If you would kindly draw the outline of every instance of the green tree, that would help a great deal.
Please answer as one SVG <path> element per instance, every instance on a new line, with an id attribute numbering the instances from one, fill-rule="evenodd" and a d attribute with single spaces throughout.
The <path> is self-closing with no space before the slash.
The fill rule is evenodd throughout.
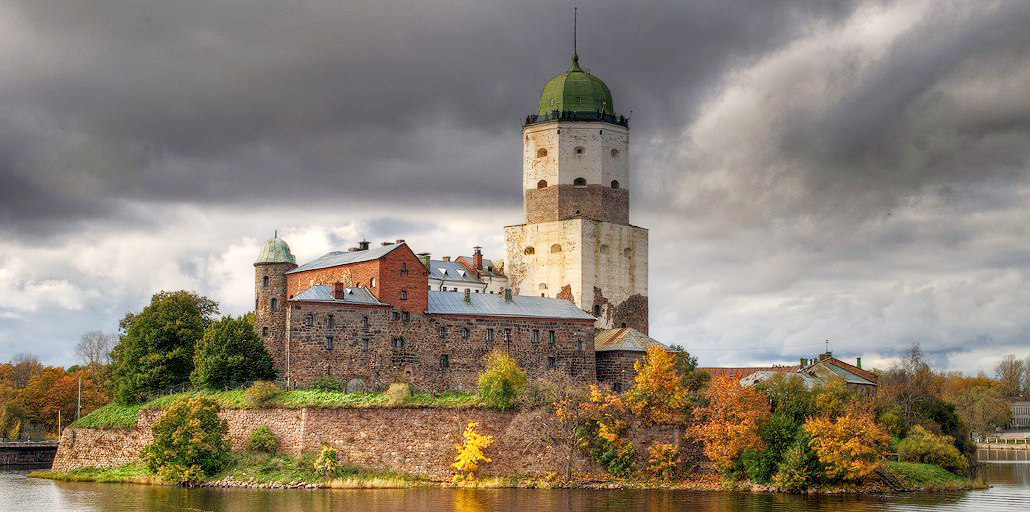
<path id="1" fill-rule="evenodd" d="M 210 324 L 205 330 L 203 336 L 196 344 L 194 355 L 194 367 L 189 380 L 194 386 L 214 389 L 235 386 L 257 380 L 273 380 L 276 375 L 275 366 L 254 328 L 252 314 L 238 317 L 227 316 Z"/>
<path id="2" fill-rule="evenodd" d="M 123 334 L 113 353 L 114 367 L 115 399 L 123 403 L 131 403 L 141 401 L 149 395 L 163 392 L 174 386 L 187 383 L 194 366 L 194 347 L 218 311 L 217 303 L 195 293 L 184 291 L 156 293 L 149 304 L 139 313 L 128 313 L 119 324 Z"/>
<path id="3" fill-rule="evenodd" d="M 1002 394 L 996 387 L 988 385 L 974 385 L 963 391 L 956 398 L 956 411 L 963 422 L 972 432 L 980 436 L 984 436 L 991 432 L 997 427 L 1006 426 L 1011 420 L 1011 409 Z"/>
<path id="4" fill-rule="evenodd" d="M 525 373 L 511 356 L 501 351 L 493 351 L 486 358 L 486 367 L 477 380 L 480 397 L 490 406 L 502 409 L 511 407 L 521 390 L 527 386 L 527 378 Z"/>
<path id="5" fill-rule="evenodd" d="M 228 429 L 227 423 L 218 417 L 219 405 L 209 398 L 179 398 L 152 426 L 153 442 L 143 450 L 142 458 L 149 470 L 157 474 L 165 481 L 184 486 L 191 486 L 202 482 L 208 477 L 226 467 L 230 460 L 229 445 L 226 436 Z"/>

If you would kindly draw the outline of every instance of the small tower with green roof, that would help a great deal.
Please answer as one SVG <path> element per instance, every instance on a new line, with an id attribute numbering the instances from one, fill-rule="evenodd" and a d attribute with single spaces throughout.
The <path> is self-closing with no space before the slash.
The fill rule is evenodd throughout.
<path id="1" fill-rule="evenodd" d="M 278 368 L 284 368 L 285 356 L 285 325 L 287 302 L 287 291 L 286 272 L 297 267 L 295 258 L 286 242 L 276 235 L 264 243 L 255 263 L 255 327 L 265 346 Z"/>
<path id="2" fill-rule="evenodd" d="M 513 287 L 519 294 L 566 298 L 597 317 L 598 328 L 631 327 L 647 333 L 648 246 L 647 230 L 630 224 L 629 203 L 629 120 L 618 113 L 611 91 L 604 81 L 583 69 L 575 45 L 571 63 L 566 71 L 550 79 L 542 89 L 536 112 L 525 117 L 522 133 L 523 153 L 522 182 L 526 223 L 505 228 L 506 255 L 505 270 Z"/>

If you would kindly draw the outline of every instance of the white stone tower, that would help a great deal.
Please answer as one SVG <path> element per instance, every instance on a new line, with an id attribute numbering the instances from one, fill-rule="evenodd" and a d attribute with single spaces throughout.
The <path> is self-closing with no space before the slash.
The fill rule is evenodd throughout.
<path id="1" fill-rule="evenodd" d="M 538 113 L 527 117 L 523 131 L 523 187 L 526 224 L 505 227 L 506 260 L 505 269 L 514 290 L 519 294 L 566 298 L 597 317 L 597 328 L 631 327 L 647 333 L 648 246 L 646 229 L 629 225 L 628 119 L 614 113 L 612 97 L 606 85 L 599 79 L 581 69 L 576 54 L 568 71 L 551 79 L 543 89 Z"/>

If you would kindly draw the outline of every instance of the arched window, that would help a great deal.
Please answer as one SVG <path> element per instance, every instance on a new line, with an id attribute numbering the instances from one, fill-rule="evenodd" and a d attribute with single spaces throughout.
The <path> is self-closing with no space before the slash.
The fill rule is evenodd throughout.
<path id="1" fill-rule="evenodd" d="M 601 305 L 596 303 L 593 307 L 593 316 L 598 317 L 601 315 Z"/>
<path id="2" fill-rule="evenodd" d="M 612 180 L 611 183 L 611 188 L 614 189 L 619 189 L 620 185 L 618 181 L 616 180 Z"/>
<path id="3" fill-rule="evenodd" d="M 268 276 L 264 276 L 262 279 L 262 287 L 264 288 L 268 288 L 269 284 L 269 278 Z"/>
<path id="4" fill-rule="evenodd" d="M 581 155 L 585 154 L 585 148 L 581 146 L 577 146 L 574 150 L 575 155 Z"/>
<path id="5" fill-rule="evenodd" d="M 537 152 L 537 157 L 544 157 L 548 154 L 546 149 L 544 148 L 539 148 Z"/>
<path id="6" fill-rule="evenodd" d="M 618 149 L 612 149 L 610 153 L 612 158 L 617 158 L 619 154 L 619 153 Z"/>
<path id="7" fill-rule="evenodd" d="M 609 252 L 609 246 L 602 244 L 600 247 L 600 253 L 603 254 L 608 254 Z"/>
<path id="8" fill-rule="evenodd" d="M 277 300 L 276 298 L 272 298 L 271 300 L 270 298 L 270 312 L 272 312 L 276 311 L 277 307 Z"/>
<path id="9" fill-rule="evenodd" d="M 580 187 L 584 187 L 588 184 L 587 183 L 586 179 L 582 177 L 576 177 L 573 182 L 574 186 Z"/>
<path id="10" fill-rule="evenodd" d="M 375 288 L 376 284 L 376 280 L 373 276 L 370 280 L 370 288 Z"/>
<path id="11" fill-rule="evenodd" d="M 535 248 L 531 246 L 529 246 L 524 250 L 524 254 L 527 255 L 531 255 L 535 254 Z"/>
<path id="12" fill-rule="evenodd" d="M 558 253 L 562 252 L 562 248 L 560 244 L 555 244 L 551 246 L 551 253 Z"/>
<path id="13" fill-rule="evenodd" d="M 540 189 L 546 188 L 547 187 L 547 183 L 546 180 L 540 180 L 537 184 L 537 188 Z"/>
<path id="14" fill-rule="evenodd" d="M 408 296 L 407 291 L 406 289 L 402 289 L 400 293 L 400 299 L 403 300 L 407 300 Z"/>
<path id="15" fill-rule="evenodd" d="M 327 315 L 325 318 L 325 327 L 328 328 L 332 328 L 334 324 L 333 317 L 333 315 Z"/>
<path id="16" fill-rule="evenodd" d="M 538 287 L 540 291 L 541 290 L 546 290 L 547 288 L 547 287 L 546 283 L 540 283 Z"/>
<path id="17" fill-rule="evenodd" d="M 625 257 L 632 257 L 632 251 L 630 248 L 626 248 L 623 253 Z"/>

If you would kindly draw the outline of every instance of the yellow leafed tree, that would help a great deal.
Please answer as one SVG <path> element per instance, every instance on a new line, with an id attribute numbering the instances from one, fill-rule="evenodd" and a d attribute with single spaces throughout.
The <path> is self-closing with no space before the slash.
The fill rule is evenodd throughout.
<path id="1" fill-rule="evenodd" d="M 459 472 L 454 476 L 454 480 L 473 479 L 480 463 L 489 463 L 493 461 L 482 453 L 493 441 L 493 436 L 484 436 L 476 432 L 477 422 L 469 422 L 463 434 L 463 443 L 454 445 L 458 453 L 452 466 Z"/>
<path id="2" fill-rule="evenodd" d="M 878 467 L 880 456 L 889 439 L 870 414 L 848 414 L 834 419 L 827 417 L 810 418 L 804 422 L 803 429 L 810 438 L 809 445 L 816 454 L 829 478 L 851 481 L 858 481 L 869 475 Z"/>
<path id="3" fill-rule="evenodd" d="M 636 361 L 633 367 L 637 373 L 633 387 L 627 393 L 627 402 L 634 414 L 656 423 L 673 424 L 685 421 L 684 413 L 688 404 L 688 392 L 676 370 L 674 356 L 659 346 L 652 345 L 647 347 L 646 362 Z"/>

